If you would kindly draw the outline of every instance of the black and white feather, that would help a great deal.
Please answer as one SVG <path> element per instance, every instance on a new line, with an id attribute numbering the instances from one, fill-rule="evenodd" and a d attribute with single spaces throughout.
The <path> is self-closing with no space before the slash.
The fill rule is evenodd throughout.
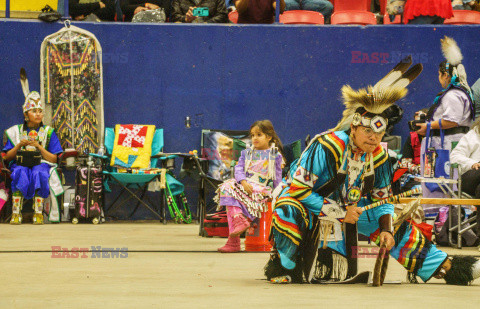
<path id="1" fill-rule="evenodd" d="M 379 89 L 390 86 L 402 77 L 402 76 L 412 64 L 412 59 L 411 54 L 403 59 L 384 77 L 373 86 L 373 88 L 376 92 Z"/>
<path id="2" fill-rule="evenodd" d="M 24 94 L 25 98 L 27 97 L 30 92 L 29 88 L 29 84 L 26 72 L 24 68 L 21 68 L 20 71 L 20 80 L 22 88 L 22 90 Z"/>

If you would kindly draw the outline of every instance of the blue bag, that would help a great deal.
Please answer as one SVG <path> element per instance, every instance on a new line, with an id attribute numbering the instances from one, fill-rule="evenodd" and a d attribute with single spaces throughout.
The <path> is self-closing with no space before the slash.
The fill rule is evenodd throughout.
<path id="1" fill-rule="evenodd" d="M 444 148 L 444 131 L 441 125 L 441 120 L 439 120 L 441 143 L 441 149 L 429 148 L 429 142 L 431 142 L 430 129 L 431 124 L 427 123 L 425 152 L 424 157 L 424 177 L 440 178 L 441 177 L 449 179 L 450 169 L 450 150 Z M 425 182 L 425 184 L 429 191 L 434 192 L 444 192 L 441 188 L 442 184 L 432 183 Z"/>

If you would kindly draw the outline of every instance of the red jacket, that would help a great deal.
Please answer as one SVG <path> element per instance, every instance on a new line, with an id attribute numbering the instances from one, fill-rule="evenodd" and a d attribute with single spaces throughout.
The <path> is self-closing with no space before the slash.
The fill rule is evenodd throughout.
<path id="1" fill-rule="evenodd" d="M 417 133 L 418 132 L 410 132 L 411 145 L 413 152 L 414 156 L 412 162 L 417 165 L 420 164 L 421 146 L 421 141 Z"/>

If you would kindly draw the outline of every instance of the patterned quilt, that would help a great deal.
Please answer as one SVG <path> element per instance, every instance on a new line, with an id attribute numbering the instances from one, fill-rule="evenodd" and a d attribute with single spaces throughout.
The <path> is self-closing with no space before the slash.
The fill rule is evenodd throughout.
<path id="1" fill-rule="evenodd" d="M 117 125 L 115 127 L 115 138 L 111 161 L 111 165 L 124 168 L 150 168 L 150 163 L 152 148 L 153 137 L 155 132 L 155 125 Z"/>

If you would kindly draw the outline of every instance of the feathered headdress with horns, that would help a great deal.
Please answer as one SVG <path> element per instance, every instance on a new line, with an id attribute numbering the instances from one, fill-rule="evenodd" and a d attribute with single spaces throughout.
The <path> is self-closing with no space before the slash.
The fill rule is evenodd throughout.
<path id="1" fill-rule="evenodd" d="M 422 64 L 417 64 L 411 67 L 412 61 L 412 57 L 408 56 L 399 63 L 383 78 L 373 86 L 369 86 L 358 90 L 353 90 L 348 84 L 342 87 L 342 94 L 345 107 L 342 118 L 333 131 L 348 130 L 351 124 L 356 126 L 360 125 L 372 128 L 376 132 L 382 132 L 387 128 L 388 120 L 384 112 L 397 101 L 405 97 L 408 92 L 406 88 L 423 70 Z"/>
<path id="2" fill-rule="evenodd" d="M 446 70 L 448 73 L 451 65 L 453 68 L 452 72 L 452 76 L 458 76 L 458 81 L 461 85 L 470 90 L 467 80 L 467 75 L 464 67 L 462 63 L 463 57 L 462 53 L 458 45 L 455 40 L 449 37 L 445 36 L 441 41 L 441 46 L 442 52 L 444 56 L 447 61 L 446 66 Z"/>
<path id="3" fill-rule="evenodd" d="M 43 109 L 43 106 L 41 100 L 40 94 L 36 91 L 30 91 L 29 89 L 29 85 L 28 80 L 25 69 L 21 67 L 20 74 L 20 80 L 23 92 L 25 97 L 25 101 L 23 105 L 23 112 L 25 113 L 32 109 Z"/>

